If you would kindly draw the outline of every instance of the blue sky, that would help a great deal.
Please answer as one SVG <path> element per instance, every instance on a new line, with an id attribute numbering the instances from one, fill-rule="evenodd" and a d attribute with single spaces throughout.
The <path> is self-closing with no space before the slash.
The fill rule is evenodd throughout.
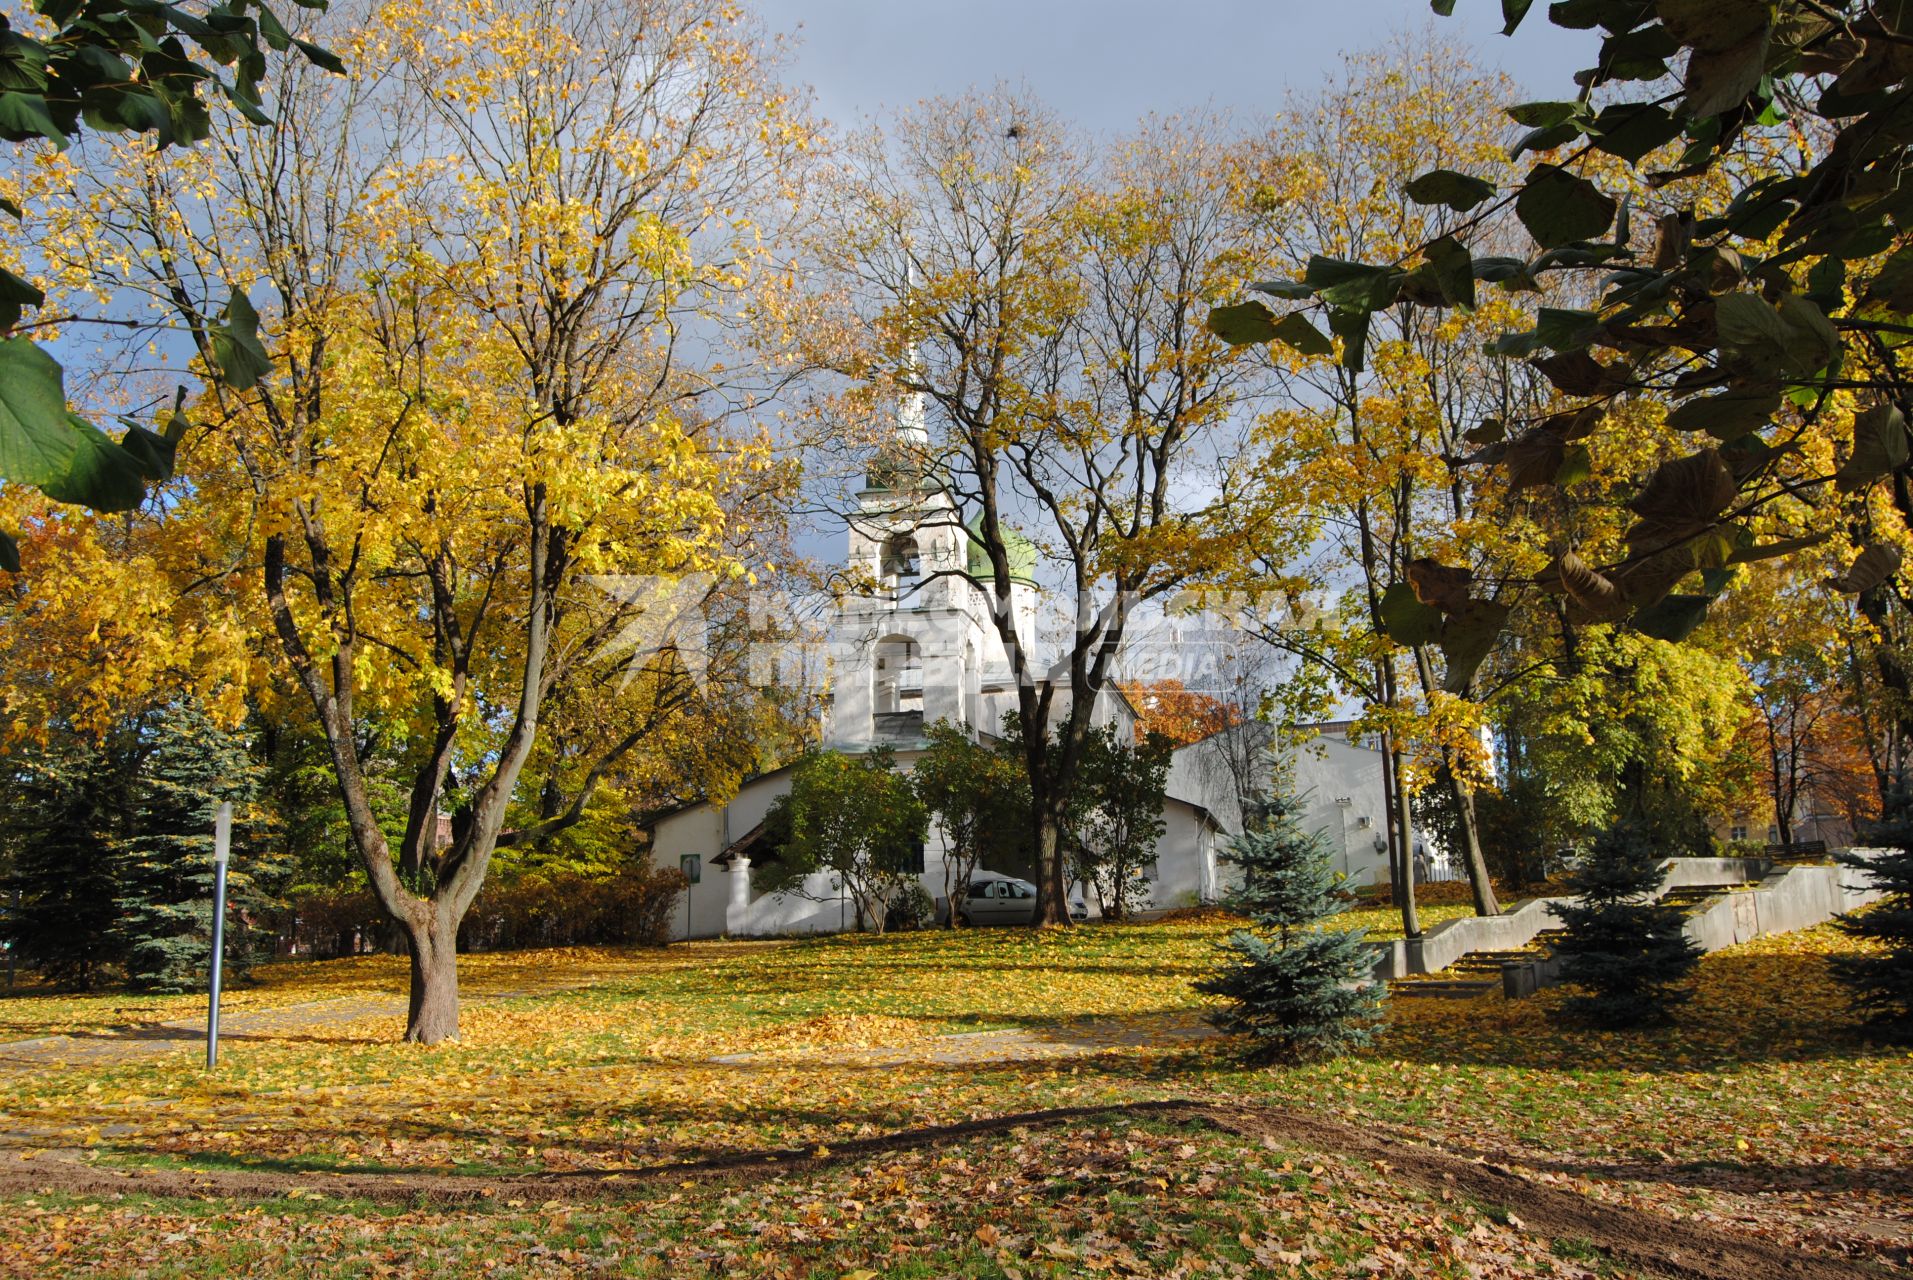
<path id="1" fill-rule="evenodd" d="M 1459 0 L 1454 17 L 1435 18 L 1424 0 L 1211 0 L 1181 5 L 1122 0 L 755 0 L 771 29 L 799 37 L 792 77 L 815 88 L 820 112 L 842 127 L 928 97 L 954 95 L 998 81 L 1025 82 L 1064 118 L 1094 132 L 1123 133 L 1145 113 L 1169 113 L 1212 105 L 1250 115 L 1278 108 L 1286 91 L 1314 89 L 1343 53 L 1372 48 L 1397 33 L 1429 30 L 1473 48 L 1481 62 L 1509 73 L 1539 96 L 1566 96 L 1573 70 L 1592 61 L 1596 34 L 1554 29 L 1539 4 L 1515 36 L 1503 38 L 1497 0 Z"/>

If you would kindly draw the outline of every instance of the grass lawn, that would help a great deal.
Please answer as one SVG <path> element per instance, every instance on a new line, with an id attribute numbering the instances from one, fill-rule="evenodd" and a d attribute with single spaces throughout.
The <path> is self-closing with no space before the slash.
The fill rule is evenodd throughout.
<path id="1" fill-rule="evenodd" d="M 1730 1234 L 1781 1259 L 1832 1255 L 1842 1276 L 1907 1267 L 1913 1235 L 1913 1054 L 1870 1044 L 1851 1028 L 1825 959 L 1851 943 L 1825 928 L 1709 956 L 1674 1027 L 1630 1035 L 1566 1033 L 1546 1020 L 1551 1002 L 1395 1000 L 1388 1032 L 1362 1055 L 1306 1068 L 1245 1070 L 1220 1042 L 1150 1044 L 1150 1030 L 1200 1014 L 1190 981 L 1211 966 L 1228 921 L 1198 919 L 1153 925 L 825 939 L 782 944 L 688 944 L 651 952 L 576 951 L 467 957 L 462 1042 L 426 1050 L 395 1043 L 401 1022 L 387 1015 L 230 1040 L 216 1075 L 198 1070 L 195 1047 L 70 1067 L 0 1066 L 0 1274 L 850 1276 L 1604 1276 L 1736 1273 L 1660 1262 L 1651 1227 Z M 936 1036 L 985 1028 L 1041 1028 L 1078 1019 L 1116 1020 L 1135 1040 L 1087 1058 L 939 1062 Z M 236 1012 L 403 991 L 401 960 L 272 966 L 227 1006 Z M 194 1014 L 197 998 L 0 999 L 0 1039 Z M 991 1118 L 1053 1108 L 1091 1110 L 993 1125 Z M 1383 910 L 1342 919 L 1385 925 Z"/>

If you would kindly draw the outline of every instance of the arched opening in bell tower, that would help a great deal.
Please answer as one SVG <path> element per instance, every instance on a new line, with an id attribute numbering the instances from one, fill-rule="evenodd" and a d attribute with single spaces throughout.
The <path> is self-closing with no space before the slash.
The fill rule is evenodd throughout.
<path id="1" fill-rule="evenodd" d="M 916 712 L 920 716 L 923 710 L 924 687 L 920 648 L 915 640 L 902 636 L 891 636 L 878 641 L 874 657 L 873 686 L 873 711 L 880 715 Z"/>
<path id="2" fill-rule="evenodd" d="M 905 531 L 894 534 L 885 541 L 880 564 L 880 578 L 885 588 L 898 600 L 914 591 L 921 581 L 921 557 L 918 543 L 913 533 Z"/>

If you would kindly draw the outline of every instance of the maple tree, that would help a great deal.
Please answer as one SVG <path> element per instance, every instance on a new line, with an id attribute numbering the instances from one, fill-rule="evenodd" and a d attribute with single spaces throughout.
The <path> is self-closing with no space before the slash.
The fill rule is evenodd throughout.
<path id="1" fill-rule="evenodd" d="M 1211 122 L 1161 122 L 1098 155 L 1080 148 L 1053 116 L 1026 98 L 1002 91 L 961 101 L 927 103 L 884 135 L 857 139 L 846 150 L 840 181 L 820 200 L 822 233 L 810 244 L 825 291 L 807 328 L 810 361 L 855 380 L 850 393 L 829 397 L 819 412 L 866 457 L 873 442 L 885 442 L 886 467 L 924 478 L 953 499 L 980 551 L 979 572 L 955 568 L 990 604 L 1015 686 L 1037 868 L 1038 924 L 1068 924 L 1066 826 L 1099 696 L 1113 691 L 1118 655 L 1138 609 L 1227 560 L 1262 517 L 1230 492 L 1186 510 L 1178 487 L 1206 471 L 1205 444 L 1266 382 L 1260 365 L 1235 353 L 1202 327 L 1208 308 L 1243 278 L 1251 211 L 1239 194 L 1232 146 Z M 1040 661 L 1017 630 L 1012 598 L 1027 543 L 1066 631 L 1055 662 Z M 898 395 L 925 398 L 927 445 L 900 441 L 888 424 Z"/>
<path id="2" fill-rule="evenodd" d="M 1172 677 L 1146 683 L 1132 682 L 1120 684 L 1123 694 L 1137 711 L 1139 728 L 1143 733 L 1161 735 L 1179 748 L 1227 729 L 1247 722 L 1244 708 L 1210 693 L 1188 689 L 1181 680 Z"/>
<path id="3" fill-rule="evenodd" d="M 181 598 L 224 587 L 220 632 L 273 657 L 324 742 L 354 851 L 374 896 L 406 940 L 414 968 L 408 1038 L 434 1043 L 458 1032 L 456 934 L 499 846 L 530 845 L 584 821 L 598 787 L 644 740 L 654 710 L 680 697 L 694 644 L 642 626 L 647 611 L 685 602 L 694 618 L 710 587 L 744 575 L 754 513 L 785 481 L 759 436 L 725 427 L 702 409 L 743 388 L 715 354 L 756 277 L 761 231 L 749 214 L 783 192 L 808 135 L 769 75 L 755 28 L 721 4 L 636 1 L 580 10 L 534 0 L 517 6 L 383 4 L 330 36 L 355 70 L 346 78 L 286 69 L 276 92 L 285 119 L 271 132 L 220 120 L 220 148 L 158 156 L 124 147 L 117 172 L 78 177 L 64 215 L 75 229 L 64 247 L 192 337 L 198 360 L 216 365 L 223 340 L 206 282 L 235 278 L 269 290 L 267 362 L 251 390 L 216 382 L 193 416 L 206 424 L 189 479 L 146 545 Z M 568 732 L 539 781 L 566 789 L 561 801 L 513 807 L 550 709 Z M 383 827 L 366 767 L 373 753 L 389 756 L 406 793 L 402 825 Z M 246 665 L 228 682 L 270 699 L 278 688 Z M 677 335 L 689 323 L 707 326 L 697 357 Z M 630 48 L 642 47 L 647 76 L 631 76 Z M 451 842 L 438 842 L 439 813 L 451 817 Z"/>
<path id="4" fill-rule="evenodd" d="M 1497 567 L 1509 556 L 1505 532 L 1443 464 L 1480 417 L 1533 399 L 1532 385 L 1482 356 L 1481 344 L 1521 312 L 1518 299 L 1482 295 L 1467 309 L 1433 309 L 1424 277 L 1414 288 L 1351 319 L 1339 312 L 1325 335 L 1298 311 L 1277 320 L 1258 302 L 1216 309 L 1209 324 L 1229 341 L 1282 339 L 1270 355 L 1281 371 L 1286 402 L 1256 422 L 1248 480 L 1291 514 L 1281 537 L 1258 546 L 1243 585 L 1269 597 L 1272 584 L 1295 605 L 1261 610 L 1255 628 L 1263 639 L 1301 660 L 1300 677 L 1280 692 L 1288 718 L 1304 721 L 1329 717 L 1346 699 L 1360 702 L 1364 725 L 1381 743 L 1391 877 L 1411 935 L 1417 931 L 1412 885 L 1414 793 L 1439 791 L 1481 914 L 1499 910 L 1480 850 L 1473 791 L 1486 780 L 1480 730 L 1499 683 L 1475 677 L 1505 614 L 1499 599 L 1481 599 L 1448 623 L 1420 603 L 1423 596 L 1466 597 L 1463 579 L 1444 580 L 1443 559 Z M 1398 256 L 1461 221 L 1459 213 L 1418 203 L 1402 191 L 1405 182 L 1428 165 L 1504 166 L 1505 127 L 1481 109 L 1508 85 L 1473 68 L 1458 51 L 1436 45 L 1351 59 L 1338 80 L 1285 115 L 1259 159 L 1260 235 L 1284 266 L 1298 271 L 1327 254 Z"/>

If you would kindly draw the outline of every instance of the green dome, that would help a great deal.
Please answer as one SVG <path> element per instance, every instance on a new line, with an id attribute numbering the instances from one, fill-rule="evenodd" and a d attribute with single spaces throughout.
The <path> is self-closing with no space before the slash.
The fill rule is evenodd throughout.
<path id="1" fill-rule="evenodd" d="M 1037 553 L 1035 544 L 1014 529 L 1005 527 L 1003 533 L 1010 573 L 1013 581 L 1033 587 L 1037 585 L 1034 575 Z M 980 538 L 983 516 L 979 513 L 970 520 L 967 527 L 969 531 L 967 572 L 973 578 L 986 583 L 993 578 L 993 570 L 987 550 Z"/>

